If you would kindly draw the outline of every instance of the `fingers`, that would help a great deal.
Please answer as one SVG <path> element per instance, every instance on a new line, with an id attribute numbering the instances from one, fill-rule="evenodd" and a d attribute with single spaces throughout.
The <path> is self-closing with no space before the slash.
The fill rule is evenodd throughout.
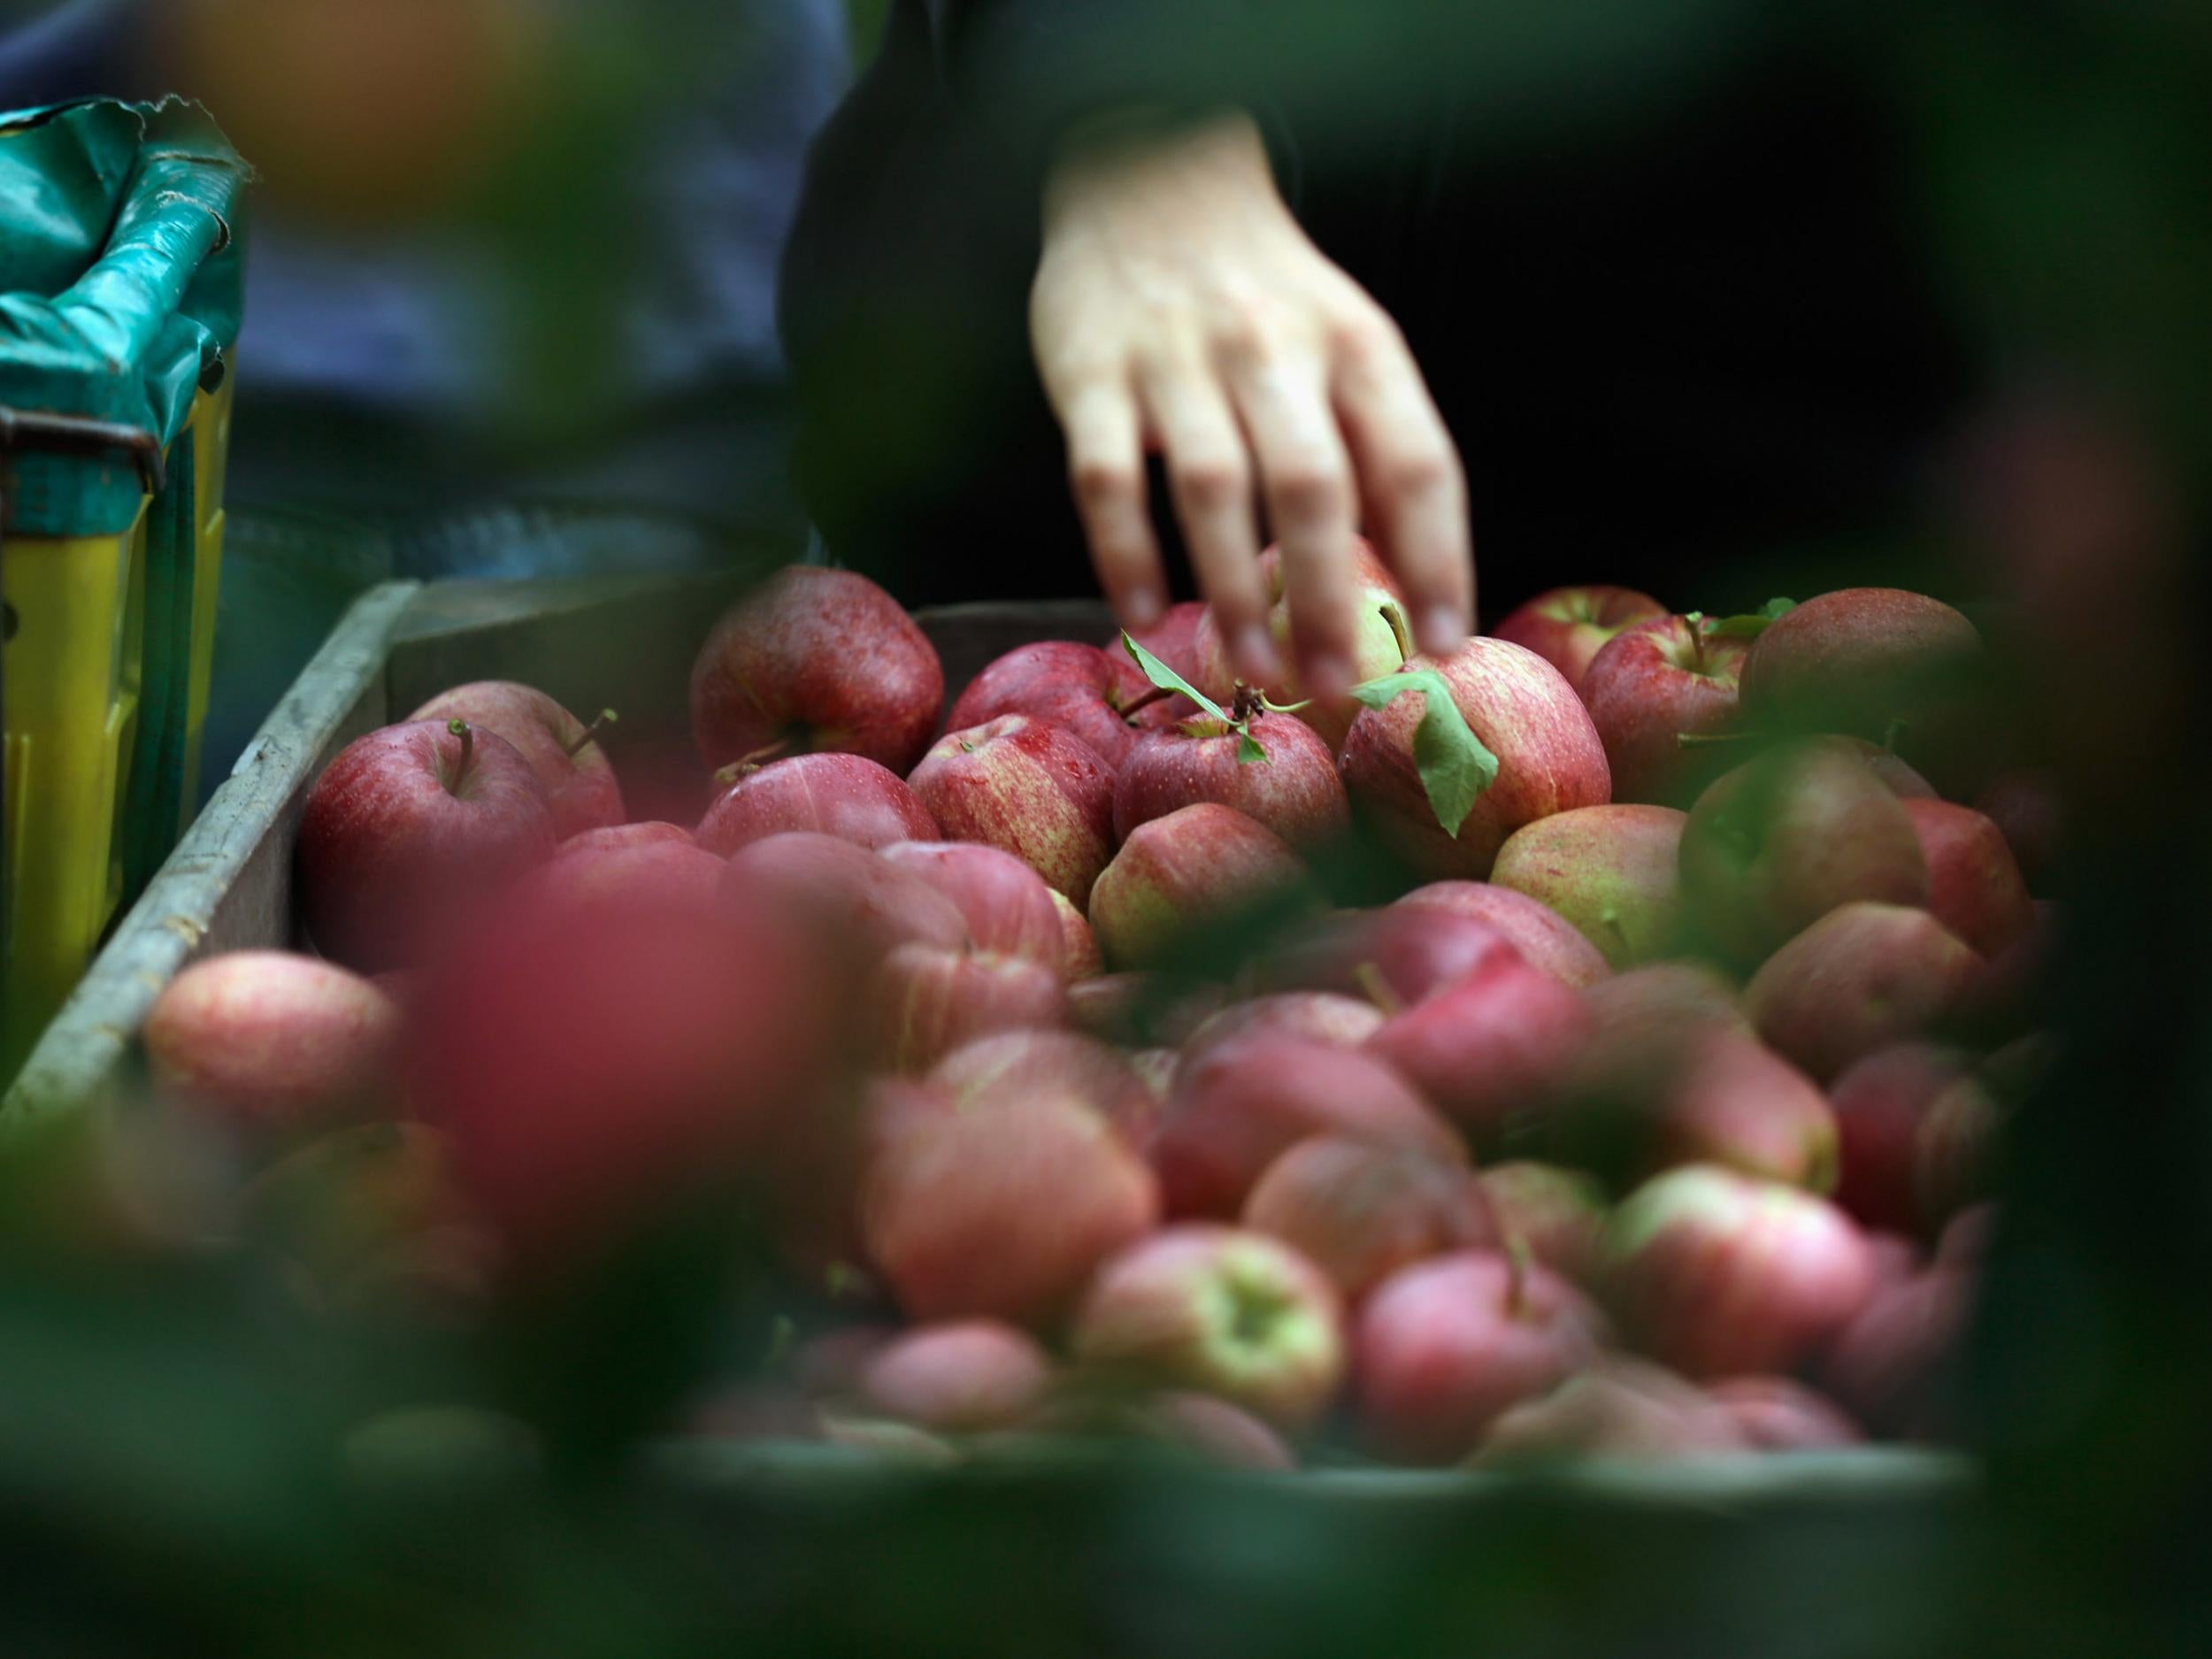
<path id="1" fill-rule="evenodd" d="M 1171 494 L 1201 591 L 1208 601 L 1237 677 L 1255 685 L 1279 684 L 1282 664 L 1267 625 L 1268 602 L 1259 573 L 1254 480 L 1246 440 L 1223 389 L 1201 359 L 1148 371 L 1141 388 L 1149 428 L 1164 454 Z"/>
<path id="2" fill-rule="evenodd" d="M 1233 397 L 1256 455 L 1271 524 L 1281 549 L 1283 583 L 1288 599 L 1294 645 L 1303 689 L 1325 703 L 1339 703 L 1352 682 L 1357 589 L 1351 557 L 1356 496 L 1348 454 L 1336 424 L 1325 369 L 1317 355 L 1301 350 L 1267 355 L 1239 354 L 1227 367 Z"/>
<path id="3" fill-rule="evenodd" d="M 1337 349 L 1334 395 L 1338 416 L 1358 468 L 1372 535 L 1404 590 L 1417 641 L 1430 655 L 1448 654 L 1464 641 L 1472 629 L 1474 579 L 1464 473 L 1455 447 L 1396 327 L 1379 317 L 1348 331 Z"/>
<path id="4" fill-rule="evenodd" d="M 1100 583 L 1124 626 L 1136 630 L 1152 626 L 1164 612 L 1166 603 L 1164 572 L 1149 517 L 1139 409 L 1127 382 L 1100 377 L 1084 381 L 1054 401 L 1068 442 L 1070 473 L 1075 500 Z"/>

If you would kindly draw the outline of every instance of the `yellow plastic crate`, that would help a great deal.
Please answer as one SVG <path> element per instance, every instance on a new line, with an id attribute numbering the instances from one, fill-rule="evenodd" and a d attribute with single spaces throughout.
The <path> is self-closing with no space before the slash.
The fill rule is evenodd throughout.
<path id="1" fill-rule="evenodd" d="M 195 813 L 200 735 L 208 702 L 224 525 L 223 483 L 229 432 L 231 381 L 198 395 L 188 426 L 169 446 L 164 491 L 145 495 L 131 528 L 119 534 L 69 538 L 7 537 L 0 566 L 0 596 L 6 603 L 4 717 L 4 938 L 0 938 L 0 1083 L 12 1074 L 43 1026 L 61 1006 L 126 902 L 143 887 Z"/>

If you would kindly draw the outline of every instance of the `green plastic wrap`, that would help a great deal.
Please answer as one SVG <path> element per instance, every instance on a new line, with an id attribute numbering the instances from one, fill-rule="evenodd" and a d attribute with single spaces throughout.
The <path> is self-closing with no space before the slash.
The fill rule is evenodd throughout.
<path id="1" fill-rule="evenodd" d="M 0 114 L 0 405 L 120 423 L 170 441 L 183 426 L 202 380 L 235 341 L 242 306 L 236 211 L 250 172 L 203 109 L 173 98 L 152 104 L 100 100 Z M 30 452 L 15 456 L 11 532 L 26 536 L 84 536 L 127 529 L 139 511 L 142 485 L 127 460 L 68 457 Z"/>

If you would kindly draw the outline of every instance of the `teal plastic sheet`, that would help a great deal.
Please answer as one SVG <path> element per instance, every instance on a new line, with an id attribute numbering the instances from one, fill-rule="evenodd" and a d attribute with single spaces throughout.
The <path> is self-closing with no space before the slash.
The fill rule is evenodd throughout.
<path id="1" fill-rule="evenodd" d="M 238 213 L 249 169 L 199 106 L 173 98 L 151 104 L 96 100 L 0 115 L 0 406 L 121 423 L 170 442 L 183 426 L 204 377 L 216 373 L 237 334 L 242 308 Z M 15 456 L 11 531 L 19 535 L 79 536 L 117 533 L 129 527 L 141 506 L 142 483 L 127 460 L 24 453 Z"/>

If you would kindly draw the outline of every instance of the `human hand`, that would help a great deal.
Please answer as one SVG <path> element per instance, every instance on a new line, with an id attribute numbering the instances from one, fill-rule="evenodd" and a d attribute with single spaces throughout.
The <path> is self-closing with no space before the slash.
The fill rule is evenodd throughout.
<path id="1" fill-rule="evenodd" d="M 1383 310 L 1309 240 L 1279 196 L 1257 127 L 1239 112 L 1150 143 L 1081 149 L 1060 162 L 1047 183 L 1043 250 L 1030 303 L 1032 342 L 1045 389 L 1067 436 L 1072 488 L 1101 583 L 1126 626 L 1147 626 L 1166 605 L 1164 575 L 1148 507 L 1145 453 L 1163 452 L 1177 518 L 1239 675 L 1258 684 L 1280 675 L 1258 572 L 1257 501 L 1281 544 L 1299 679 L 1309 693 L 1333 701 L 1349 686 L 1355 621 L 1354 539 L 1360 518 L 1404 588 L 1417 643 L 1430 653 L 1453 650 L 1471 629 L 1473 577 L 1464 477 L 1455 449 L 1400 331 Z"/>

